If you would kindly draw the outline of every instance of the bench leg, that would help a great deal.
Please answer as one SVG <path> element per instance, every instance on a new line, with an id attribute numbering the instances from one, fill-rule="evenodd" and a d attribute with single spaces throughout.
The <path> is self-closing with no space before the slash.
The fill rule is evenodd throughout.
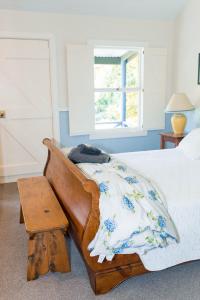
<path id="1" fill-rule="evenodd" d="M 24 222 L 24 220 L 23 213 L 21 205 L 20 206 L 20 224 L 23 224 Z"/>
<path id="2" fill-rule="evenodd" d="M 27 279 L 28 281 L 33 280 L 39 277 L 39 275 L 44 275 L 50 271 L 55 272 L 70 272 L 70 266 L 68 254 L 65 241 L 64 234 L 61 230 L 53 230 L 55 231 L 47 232 L 37 233 L 29 237 L 28 254 L 28 258 Z"/>

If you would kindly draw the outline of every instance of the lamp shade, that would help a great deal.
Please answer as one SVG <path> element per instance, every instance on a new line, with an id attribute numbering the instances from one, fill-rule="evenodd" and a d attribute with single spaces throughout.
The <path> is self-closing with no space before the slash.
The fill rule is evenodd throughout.
<path id="1" fill-rule="evenodd" d="M 168 106 L 167 104 L 166 112 L 174 112 L 189 111 L 194 109 L 194 107 L 191 103 L 189 99 L 186 94 L 182 93 L 175 93 L 177 94 L 173 94 L 169 101 Z"/>

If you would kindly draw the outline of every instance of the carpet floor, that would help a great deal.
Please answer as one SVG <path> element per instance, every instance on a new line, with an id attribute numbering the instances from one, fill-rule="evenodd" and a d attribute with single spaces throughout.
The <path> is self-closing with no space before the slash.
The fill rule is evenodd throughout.
<path id="1" fill-rule="evenodd" d="M 26 280 L 27 244 L 27 237 L 24 226 L 19 224 L 19 204 L 17 188 L 16 184 L 8 184 L 4 185 L 0 185 L 0 299 L 3 300 L 60 300 L 64 299 L 69 300 L 90 300 L 94 299 L 105 300 L 118 299 L 129 300 L 155 300 L 159 299 L 168 300 L 181 300 L 200 299 L 200 261 L 193 262 L 172 268 L 164 271 L 151 273 L 136 277 L 131 278 L 107 294 L 100 296 L 95 296 L 90 286 L 86 270 L 81 258 L 73 242 L 69 241 L 69 245 L 71 256 L 71 260 L 72 272 L 67 274 L 50 273 L 34 281 L 28 282 Z"/>

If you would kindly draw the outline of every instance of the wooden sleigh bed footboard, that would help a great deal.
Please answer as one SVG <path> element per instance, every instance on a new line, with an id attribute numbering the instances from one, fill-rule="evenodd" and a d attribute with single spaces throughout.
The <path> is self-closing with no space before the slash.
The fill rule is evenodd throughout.
<path id="1" fill-rule="evenodd" d="M 77 246 L 84 260 L 90 280 L 90 282 L 95 294 L 102 294 L 107 292 L 131 276 L 142 274 L 147 272 L 142 263 L 138 255 L 134 254 L 121 255 L 117 254 L 111 262 L 105 261 L 101 264 L 97 262 L 97 257 L 91 257 L 88 249 L 88 244 L 92 241 L 99 227 L 99 198 L 100 194 L 97 184 L 92 180 L 86 177 L 80 169 L 68 159 L 64 155 L 58 148 L 53 140 L 48 139 L 44 139 L 43 143 L 48 147 L 48 157 L 44 172 L 44 173 L 55 192 L 69 221 L 69 231 Z"/>

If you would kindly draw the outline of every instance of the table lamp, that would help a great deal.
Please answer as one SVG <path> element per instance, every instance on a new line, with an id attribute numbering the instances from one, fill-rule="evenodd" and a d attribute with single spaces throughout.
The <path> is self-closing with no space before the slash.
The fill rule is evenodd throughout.
<path id="1" fill-rule="evenodd" d="M 191 103 L 189 99 L 186 94 L 182 93 L 175 93 L 177 94 L 173 94 L 169 101 L 168 106 L 167 104 L 166 112 L 172 112 L 174 113 L 171 119 L 172 128 L 174 133 L 174 134 L 179 135 L 183 134 L 187 121 L 187 120 L 186 116 L 182 113 L 180 112 L 186 111 L 190 111 L 195 109 L 193 105 Z"/>

